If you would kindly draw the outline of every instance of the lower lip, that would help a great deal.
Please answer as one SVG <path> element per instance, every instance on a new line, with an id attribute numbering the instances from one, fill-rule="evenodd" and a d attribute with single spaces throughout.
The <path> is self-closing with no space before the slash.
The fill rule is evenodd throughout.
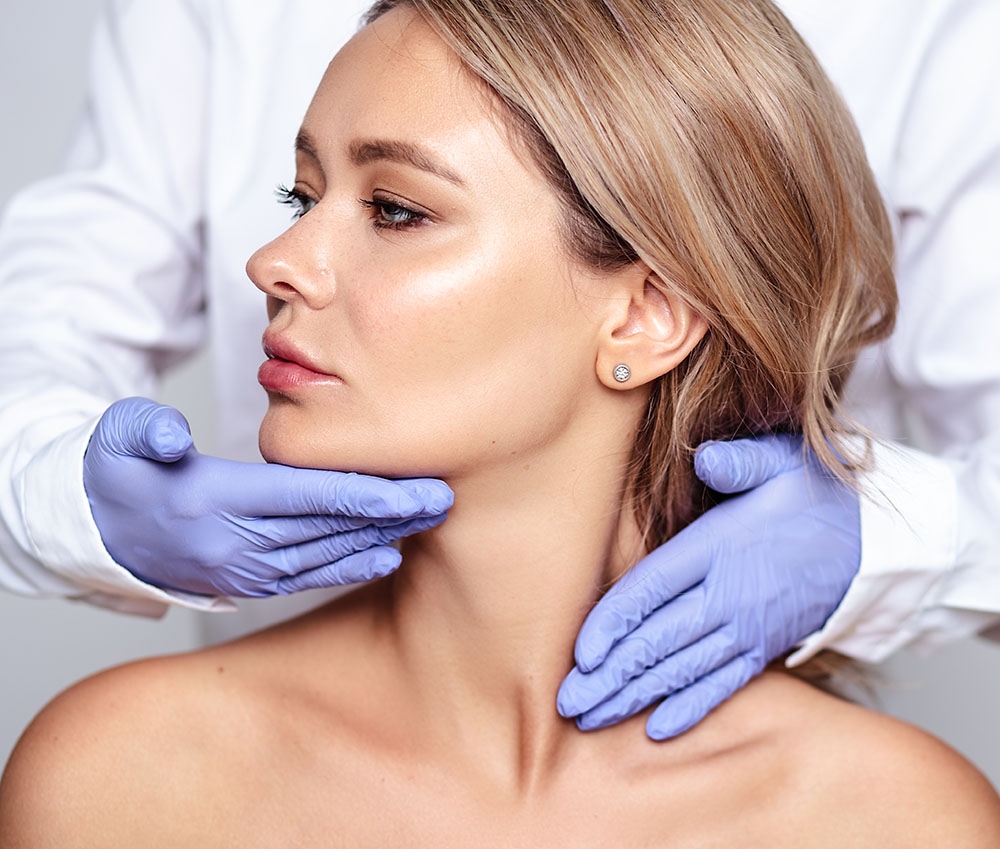
<path id="1" fill-rule="evenodd" d="M 342 380 L 334 375 L 316 372 L 293 362 L 276 358 L 271 358 L 262 363 L 258 370 L 257 378 L 260 384 L 267 390 L 280 391 L 313 386 L 342 384 Z"/>

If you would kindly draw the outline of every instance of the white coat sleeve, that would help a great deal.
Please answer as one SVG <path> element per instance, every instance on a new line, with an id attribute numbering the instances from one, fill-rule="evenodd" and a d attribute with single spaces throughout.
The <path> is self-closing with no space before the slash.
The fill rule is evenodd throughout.
<path id="1" fill-rule="evenodd" d="M 196 10 L 187 2 L 120 1 L 111 6 L 96 31 L 90 67 L 90 97 L 64 173 L 27 187 L 12 200 L 0 221 L 0 490 L 0 588 L 29 596 L 68 596 L 131 612 L 159 616 L 170 602 L 201 608 L 232 607 L 225 601 L 159 590 L 138 580 L 109 557 L 94 523 L 82 482 L 82 458 L 97 419 L 111 402 L 123 396 L 152 394 L 160 370 L 200 345 L 204 335 L 204 288 L 201 276 L 200 214 L 207 83 L 206 36 Z"/>
<path id="2" fill-rule="evenodd" d="M 1000 5 L 970 2 L 941 20 L 941 30 L 917 69 L 899 144 L 894 184 L 889 187 L 899 225 L 897 265 L 901 305 L 897 330 L 887 344 L 883 367 L 890 371 L 910 442 L 926 450 L 889 444 L 877 446 L 875 467 L 863 482 L 861 568 L 842 602 L 821 631 L 809 637 L 788 663 L 795 666 L 825 647 L 875 663 L 904 646 L 925 649 L 993 627 L 1000 619 L 1000 106 L 996 95 L 1000 64 L 993 37 L 1000 31 Z"/>

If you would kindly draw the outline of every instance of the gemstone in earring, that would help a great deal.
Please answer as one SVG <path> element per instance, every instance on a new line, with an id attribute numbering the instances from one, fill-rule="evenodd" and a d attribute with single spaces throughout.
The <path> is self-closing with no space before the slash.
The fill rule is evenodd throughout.
<path id="1" fill-rule="evenodd" d="M 625 364 L 618 364 L 613 371 L 613 376 L 616 381 L 622 383 L 626 382 L 630 377 L 630 368 Z"/>

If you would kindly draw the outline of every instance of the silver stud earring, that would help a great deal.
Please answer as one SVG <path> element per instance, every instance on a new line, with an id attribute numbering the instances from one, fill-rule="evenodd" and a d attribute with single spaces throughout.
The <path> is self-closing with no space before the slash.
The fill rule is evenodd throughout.
<path id="1" fill-rule="evenodd" d="M 613 376 L 616 381 L 620 383 L 623 383 L 629 380 L 630 376 L 630 368 L 625 364 L 618 364 L 613 371 Z"/>

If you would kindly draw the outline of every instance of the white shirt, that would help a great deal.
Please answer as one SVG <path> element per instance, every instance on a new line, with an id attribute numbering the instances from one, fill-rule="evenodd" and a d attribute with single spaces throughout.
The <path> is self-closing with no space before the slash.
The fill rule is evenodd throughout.
<path id="1" fill-rule="evenodd" d="M 116 0 L 99 26 L 91 58 L 91 99 L 64 172 L 19 193 L 0 222 L 0 479 L 11 482 L 0 490 L 0 586 L 21 594 L 74 596 L 125 611 L 157 614 L 170 602 L 208 609 L 231 608 L 229 601 L 160 590 L 134 578 L 107 555 L 93 521 L 82 484 L 82 456 L 99 415 L 117 397 L 154 394 L 159 374 L 204 343 L 213 346 L 212 386 L 229 458 L 256 460 L 256 431 L 267 402 L 255 379 L 265 315 L 263 297 L 244 275 L 246 258 L 288 225 L 288 211 L 273 201 L 274 185 L 294 179 L 293 139 L 327 61 L 352 34 L 368 0 Z M 826 646 L 874 662 L 905 644 L 930 645 L 977 631 L 1000 618 L 1000 472 L 1000 254 L 995 247 L 1000 201 L 1000 112 L 994 94 L 1000 59 L 992 41 L 1000 29 L 1000 3 L 969 0 L 785 0 L 782 5 L 838 84 L 857 120 L 897 230 L 900 312 L 895 336 L 865 355 L 847 389 L 851 407 L 861 421 L 899 444 L 879 448 L 862 507 L 862 564 L 846 598 L 821 632 L 809 638 L 793 663 Z"/>

